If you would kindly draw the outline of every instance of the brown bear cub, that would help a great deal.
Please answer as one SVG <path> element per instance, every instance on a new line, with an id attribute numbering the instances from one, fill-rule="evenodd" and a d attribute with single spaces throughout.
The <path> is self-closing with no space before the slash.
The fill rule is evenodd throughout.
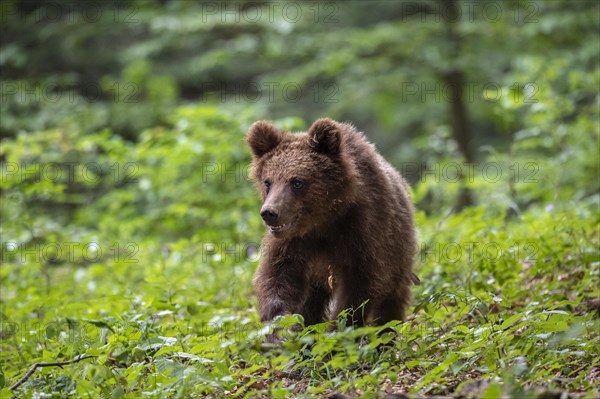
<path id="1" fill-rule="evenodd" d="M 320 118 L 304 133 L 284 133 L 266 121 L 257 121 L 250 128 L 246 139 L 253 153 L 252 177 L 262 193 L 263 203 L 260 214 L 268 228 L 262 244 L 262 257 L 255 279 L 261 321 L 268 321 L 279 315 L 296 313 L 302 315 L 306 325 L 322 322 L 348 308 L 357 309 L 367 300 L 364 309 L 355 312 L 350 322 L 360 326 L 366 323 L 384 324 L 390 320 L 402 320 L 411 297 L 411 284 L 420 281 L 411 271 L 417 248 L 416 234 L 413 222 L 413 207 L 407 184 L 401 176 L 352 125 Z"/>

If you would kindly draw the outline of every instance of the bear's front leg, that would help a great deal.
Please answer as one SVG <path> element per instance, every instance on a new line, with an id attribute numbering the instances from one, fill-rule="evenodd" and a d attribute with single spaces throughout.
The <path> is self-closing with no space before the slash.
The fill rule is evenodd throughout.
<path id="1" fill-rule="evenodd" d="M 255 285 L 258 299 L 258 303 L 260 318 L 263 322 L 271 320 L 277 316 L 296 313 L 300 313 L 300 308 L 305 299 L 307 289 L 306 285 L 305 266 L 286 257 L 275 257 L 267 253 L 261 261 L 255 277 Z"/>
<path id="2" fill-rule="evenodd" d="M 347 325 L 364 326 L 366 323 L 368 315 L 372 306 L 370 291 L 371 278 L 364 273 L 360 264 L 352 261 L 342 273 L 336 273 L 336 286 L 334 292 L 334 304 L 332 316 L 337 318 L 345 309 L 351 309 L 346 319 Z M 367 301 L 364 307 L 360 306 Z"/>
<path id="3" fill-rule="evenodd" d="M 300 312 L 304 319 L 304 322 L 306 326 L 317 324 L 326 321 L 326 314 L 331 295 L 331 288 L 323 281 L 313 281 L 310 285 L 306 299 Z"/>

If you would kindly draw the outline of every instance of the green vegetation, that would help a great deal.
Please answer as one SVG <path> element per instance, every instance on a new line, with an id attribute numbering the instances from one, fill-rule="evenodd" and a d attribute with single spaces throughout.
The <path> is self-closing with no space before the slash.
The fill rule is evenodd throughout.
<path id="1" fill-rule="evenodd" d="M 360 4 L 314 3 L 298 24 L 285 19 L 224 21 L 218 2 L 139 1 L 122 8 L 105 8 L 98 24 L 82 18 L 44 19 L 41 6 L 23 0 L 4 8 L 0 56 L 2 76 L 1 131 L 0 397 L 41 398 L 322 397 L 333 392 L 373 399 L 394 392 L 489 398 L 535 398 L 539 390 L 560 390 L 591 399 L 600 396 L 600 234 L 598 144 L 600 136 L 597 2 L 513 2 L 498 21 L 479 17 L 455 22 L 435 18 L 436 2 L 412 3 L 383 2 L 371 15 Z M 377 327 L 329 329 L 325 323 L 295 332 L 287 329 L 299 320 L 291 315 L 266 325 L 259 323 L 252 286 L 263 228 L 258 212 L 260 200 L 248 177 L 249 154 L 243 134 L 254 120 L 268 116 L 285 129 L 300 130 L 321 114 L 355 122 L 412 182 L 421 246 L 416 272 L 423 283 L 414 290 L 414 310 L 405 321 Z M 495 83 L 499 91 L 477 90 L 461 102 L 469 117 L 467 147 L 457 135 L 450 101 L 408 95 L 414 84 L 436 84 L 442 94 L 460 71 L 464 82 Z M 327 96 L 300 100 L 235 98 L 235 87 L 250 82 L 295 82 L 307 92 L 324 89 Z M 265 345 L 262 338 L 277 326 L 288 339 L 280 346 Z M 338 25 L 323 24 L 331 9 L 322 8 L 317 23 L 308 12 L 330 4 Z M 92 99 L 81 88 L 102 87 L 102 96 Z M 516 11 L 536 22 L 512 21 Z M 253 8 L 243 1 L 235 3 L 239 13 Z M 39 367 L 27 374 L 36 363 L 66 363 Z"/>
<path id="2" fill-rule="evenodd" d="M 58 130 L 30 133 L 4 143 L 3 258 L 2 277 L 2 380 L 5 394 L 34 362 L 54 362 L 86 355 L 96 356 L 69 366 L 41 368 L 18 390 L 28 397 L 39 392 L 80 397 L 136 397 L 142 393 L 151 397 L 251 396 L 260 393 L 275 397 L 304 393 L 310 397 L 332 391 L 364 392 L 368 396 L 384 388 L 439 393 L 453 391 L 461 380 L 487 378 L 508 384 L 501 389 L 516 393 L 529 383 L 589 393 L 598 381 L 600 340 L 598 316 L 591 309 L 599 296 L 598 216 L 595 197 L 587 201 L 547 201 L 507 219 L 505 207 L 495 203 L 467 209 L 457 214 L 417 215 L 422 241 L 419 271 L 423 283 L 415 293 L 415 312 L 407 322 L 390 325 L 398 334 L 377 337 L 377 327 L 328 333 L 322 324 L 293 335 L 280 347 L 263 347 L 262 339 L 267 330 L 257 321 L 251 284 L 261 230 L 258 198 L 246 177 L 249 158 L 242 138 L 247 125 L 210 107 L 183 107 L 173 114 L 171 127 L 145 130 L 135 145 L 104 132 L 90 135 L 71 134 Z M 278 321 L 283 327 L 296 321 L 292 317 Z M 494 185 L 477 178 L 472 185 Z M 378 343 L 389 343 L 378 351 Z"/>

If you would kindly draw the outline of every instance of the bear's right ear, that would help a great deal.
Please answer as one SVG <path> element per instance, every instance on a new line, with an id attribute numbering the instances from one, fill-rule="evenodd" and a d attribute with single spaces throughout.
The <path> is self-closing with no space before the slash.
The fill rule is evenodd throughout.
<path id="1" fill-rule="evenodd" d="M 282 140 L 282 133 L 269 122 L 267 121 L 257 121 L 251 125 L 247 134 L 246 141 L 251 149 L 255 157 L 259 158 L 274 149 Z"/>

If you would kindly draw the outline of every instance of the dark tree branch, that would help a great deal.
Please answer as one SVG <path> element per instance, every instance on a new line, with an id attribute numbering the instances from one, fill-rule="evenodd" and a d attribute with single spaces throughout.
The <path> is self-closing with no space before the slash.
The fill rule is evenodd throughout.
<path id="1" fill-rule="evenodd" d="M 23 377 L 10 387 L 10 390 L 15 390 L 29 379 L 38 368 L 49 367 L 56 366 L 61 367 L 65 365 L 73 364 L 90 358 L 94 358 L 97 356 L 89 355 L 79 355 L 74 358 L 70 360 L 59 362 L 54 362 L 36 363 L 27 371 Z"/>

